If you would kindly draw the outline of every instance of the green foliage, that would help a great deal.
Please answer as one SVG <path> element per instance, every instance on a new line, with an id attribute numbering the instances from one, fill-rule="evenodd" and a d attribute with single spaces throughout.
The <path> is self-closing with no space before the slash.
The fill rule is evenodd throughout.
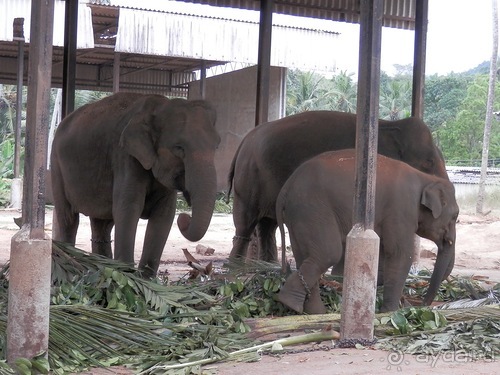
<path id="1" fill-rule="evenodd" d="M 383 338 L 376 343 L 376 348 L 393 351 L 400 355 L 403 353 L 416 354 L 422 354 L 430 357 L 428 359 L 434 363 L 441 358 L 451 358 L 462 362 L 466 361 L 471 362 L 483 358 L 492 359 L 497 358 L 500 353 L 500 325 L 498 319 L 497 309 L 491 307 L 489 311 L 485 311 L 476 318 L 469 318 L 458 323 L 449 324 L 445 327 L 438 328 L 432 332 L 420 332 L 416 331 L 408 335 L 403 335 L 392 337 Z M 461 314 L 465 315 L 468 313 L 464 310 Z M 491 316 L 481 316 L 488 313 Z M 471 315 L 475 315 L 474 311 Z"/>
<path id="2" fill-rule="evenodd" d="M 437 131 L 440 146 L 444 156 L 448 163 L 459 165 L 477 165 L 477 162 L 481 160 L 484 125 L 486 114 L 486 104 L 488 89 L 488 76 L 477 76 L 474 80 L 468 87 L 466 96 L 462 103 L 455 119 L 451 120 L 444 126 Z M 499 123 L 494 119 L 492 123 L 492 127 L 489 154 L 490 159 L 500 158 L 500 140 Z M 500 96 L 496 96 L 495 107 L 500 108 Z M 500 84 L 497 84 L 497 92 L 500 88 Z"/>
<path id="3" fill-rule="evenodd" d="M 276 301 L 275 296 L 285 280 L 277 269 L 256 273 L 243 279 L 238 276 L 233 282 L 226 281 L 217 288 L 216 295 L 222 299 L 224 307 L 230 310 L 234 320 L 237 323 L 235 328 L 240 332 L 244 332 L 248 331 L 248 327 L 243 323 L 243 319 L 253 317 L 262 317 L 271 315 L 276 316 L 284 316 L 285 312 L 289 312 L 282 304 Z"/>
<path id="4" fill-rule="evenodd" d="M 326 86 L 327 80 L 321 75 L 311 72 L 303 72 L 296 70 L 289 70 L 287 77 L 287 87 L 286 110 L 287 115 L 313 110 L 326 109 L 327 107 L 328 90 Z"/>
<path id="5" fill-rule="evenodd" d="M 162 283 L 158 280 L 145 280 L 128 265 L 81 251 L 73 247 L 54 242 L 53 248 L 52 280 L 48 363 L 39 358 L 20 360 L 21 368 L 17 367 L 18 373 L 34 373 L 33 368 L 40 365 L 39 372 L 47 372 L 49 363 L 52 372 L 58 374 L 79 372 L 90 366 L 128 365 L 147 374 L 164 373 L 162 367 L 209 358 L 226 358 L 228 353 L 247 346 L 253 342 L 240 333 L 248 332 L 247 318 L 270 316 L 274 317 L 294 314 L 275 300 L 284 279 L 277 265 L 259 262 L 228 267 L 228 272 L 203 283 L 196 280 L 181 280 L 174 284 Z M 377 331 L 385 330 L 391 334 L 412 333 L 442 328 L 446 321 L 438 311 L 425 308 L 411 308 L 401 310 L 379 320 Z M 7 312 L 8 264 L 0 273 L 0 359 L 5 355 Z M 490 319 L 488 327 L 483 324 L 463 325 L 464 332 L 481 332 L 484 347 L 490 348 L 496 344 L 491 333 L 499 323 Z M 321 296 L 330 311 L 338 311 L 340 296 L 333 288 L 334 284 L 325 278 L 321 283 Z M 0 374 L 11 374 L 15 369 L 0 361 Z M 425 285 L 412 279 L 411 284 Z M 414 287 L 423 293 L 426 288 Z M 419 277 L 426 279 L 426 273 Z"/>
<path id="6" fill-rule="evenodd" d="M 454 276 L 450 275 L 446 280 L 442 282 L 436 296 L 436 300 L 445 302 L 466 299 L 473 299 L 475 300 L 485 298 L 489 293 L 489 289 L 484 288 L 480 281 L 476 280 L 472 277 L 458 276 Z M 429 269 L 422 269 L 415 275 L 409 275 L 409 276 L 405 285 L 404 294 L 412 297 L 415 296 L 423 297 L 427 291 L 432 273 Z"/>
<path id="7" fill-rule="evenodd" d="M 404 118 L 409 117 L 411 113 L 411 97 L 412 94 L 411 75 L 401 74 L 391 78 L 385 75 L 385 79 L 381 79 L 380 94 L 380 104 L 379 117 L 383 119 L 392 120 L 398 120 Z"/>
<path id="8" fill-rule="evenodd" d="M 424 119 L 432 133 L 445 126 L 456 117 L 459 109 L 466 97 L 467 93 L 467 88 L 473 80 L 472 76 L 451 73 L 445 76 L 434 75 L 426 77 L 424 97 L 425 104 L 424 111 Z"/>
<path id="9" fill-rule="evenodd" d="M 332 110 L 352 113 L 356 113 L 357 95 L 357 85 L 353 78 L 353 74 L 342 70 L 340 73 L 332 77 L 330 81 L 332 87 L 331 88 L 328 95 L 329 105 L 328 109 Z"/>
<path id="10" fill-rule="evenodd" d="M 426 307 L 424 308 L 411 307 L 411 308 L 400 309 L 391 314 L 390 316 L 382 317 L 378 323 L 384 325 L 392 325 L 391 329 L 387 331 L 390 334 L 398 335 L 399 334 L 408 334 L 414 331 L 421 331 L 432 330 L 446 326 L 447 322 L 446 318 L 437 310 L 432 310 Z"/>
<path id="11" fill-rule="evenodd" d="M 214 213 L 227 214 L 232 213 L 232 197 L 230 202 L 226 203 L 225 193 L 219 193 L 216 198 L 214 209 Z M 189 212 L 191 209 L 184 197 L 182 195 L 178 195 L 177 197 L 176 210 L 179 212 Z"/>

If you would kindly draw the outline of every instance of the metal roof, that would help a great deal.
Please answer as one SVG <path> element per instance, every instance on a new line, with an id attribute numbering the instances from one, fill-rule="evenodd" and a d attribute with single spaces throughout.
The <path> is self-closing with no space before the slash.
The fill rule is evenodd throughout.
<path id="1" fill-rule="evenodd" d="M 297 16 L 353 23 L 359 23 L 360 7 L 360 0 L 274 0 L 274 12 L 276 13 Z M 415 10 L 416 0 L 384 0 L 384 13 L 383 26 L 410 30 L 414 30 Z M 212 6 L 236 8 L 251 10 L 260 10 L 260 1 L 252 0 L 184 0 L 184 2 L 210 5 Z"/>
<path id="2" fill-rule="evenodd" d="M 453 183 L 458 184 L 479 184 L 481 173 L 481 168 L 479 167 L 450 166 L 447 166 L 446 169 L 450 179 Z M 500 185 L 500 168 L 488 168 L 485 183 L 488 185 Z"/>

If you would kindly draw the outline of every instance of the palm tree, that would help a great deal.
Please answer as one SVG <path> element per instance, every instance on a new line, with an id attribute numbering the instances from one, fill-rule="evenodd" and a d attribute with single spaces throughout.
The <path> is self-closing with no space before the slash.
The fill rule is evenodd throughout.
<path id="1" fill-rule="evenodd" d="M 334 76 L 331 81 L 333 85 L 333 89 L 329 92 L 329 99 L 331 100 L 330 109 L 333 110 L 345 112 L 356 112 L 357 96 L 357 87 L 356 82 L 353 81 L 353 73 L 347 73 L 347 71 L 341 71 L 338 75 Z"/>
<path id="2" fill-rule="evenodd" d="M 327 109 L 327 103 L 328 91 L 326 87 L 326 78 L 314 72 L 302 72 L 298 70 L 289 71 L 287 77 L 287 99 L 286 114 L 289 115 L 306 111 L 321 109 Z"/>
<path id="3" fill-rule="evenodd" d="M 401 77 L 402 78 L 395 78 L 386 80 L 384 85 L 381 86 L 380 109 L 380 118 L 391 120 L 398 120 L 409 116 L 411 112 L 411 83 L 409 79 Z"/>

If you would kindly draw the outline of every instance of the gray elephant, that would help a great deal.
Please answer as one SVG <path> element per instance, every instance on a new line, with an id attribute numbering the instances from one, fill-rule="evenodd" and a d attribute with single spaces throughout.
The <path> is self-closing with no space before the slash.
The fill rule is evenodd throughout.
<path id="1" fill-rule="evenodd" d="M 230 258 L 244 257 L 252 234 L 257 227 L 260 251 L 259 258 L 266 261 L 277 262 L 277 255 L 275 235 L 277 226 L 275 214 L 275 202 L 281 188 L 287 179 L 302 162 L 325 151 L 337 150 L 355 147 L 356 129 L 356 114 L 331 111 L 312 111 L 302 113 L 257 126 L 244 137 L 233 159 L 229 174 L 229 186 L 227 197 L 234 191 L 233 219 L 235 227 L 235 234 Z M 428 127 L 418 118 L 408 118 L 397 121 L 379 121 L 378 152 L 389 157 L 403 161 L 424 172 L 448 179 L 444 161 L 440 151 L 435 145 Z"/>
<path id="2" fill-rule="evenodd" d="M 334 266 L 342 260 L 347 235 L 353 225 L 352 219 L 354 192 L 355 166 L 355 149 L 323 153 L 303 163 L 285 183 L 277 199 L 276 212 L 284 246 L 284 223 L 288 228 L 292 250 L 298 269 L 288 277 L 277 298 L 296 312 L 322 313 L 326 310 L 320 298 L 318 283 L 320 277 L 330 266 Z M 407 275 L 412 263 L 414 233 L 435 242 L 438 248 L 438 255 L 424 303 L 431 304 L 441 283 L 451 272 L 454 265 L 455 253 L 456 222 L 459 211 L 453 185 L 449 180 L 423 173 L 403 162 L 378 155 L 376 182 L 375 211 L 374 229 L 380 238 L 380 266 L 384 289 L 381 311 L 391 311 L 397 309 Z"/>
<path id="3" fill-rule="evenodd" d="M 114 259 L 134 264 L 134 247 L 137 225 L 140 218 L 148 220 L 139 268 L 147 278 L 156 275 L 162 253 L 174 219 L 177 196 L 177 191 L 181 191 L 192 208 L 192 218 L 186 214 L 180 214 L 177 221 L 178 226 L 185 238 L 196 242 L 204 236 L 211 220 L 216 196 L 216 174 L 214 164 L 214 154 L 220 140 L 215 128 L 215 111 L 207 102 L 179 99 L 170 100 L 162 96 L 127 93 L 118 93 L 94 103 L 81 107 L 62 121 L 55 134 L 51 154 L 51 175 L 56 216 L 58 225 L 54 228 L 53 239 L 74 244 L 79 222 L 79 212 L 90 217 L 92 236 L 92 252 L 112 258 L 111 231 L 115 226 Z"/>

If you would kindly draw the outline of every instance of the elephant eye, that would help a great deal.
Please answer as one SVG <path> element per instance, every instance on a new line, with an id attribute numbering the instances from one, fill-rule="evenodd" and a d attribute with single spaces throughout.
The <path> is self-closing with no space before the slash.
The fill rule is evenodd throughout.
<path id="1" fill-rule="evenodd" d="M 430 158 L 427 158 L 425 162 L 425 166 L 428 170 L 432 170 L 434 166 L 434 159 Z"/>
<path id="2" fill-rule="evenodd" d="M 184 158 L 185 155 L 184 148 L 178 145 L 175 145 L 172 149 L 172 153 L 176 156 L 180 158 Z"/>

